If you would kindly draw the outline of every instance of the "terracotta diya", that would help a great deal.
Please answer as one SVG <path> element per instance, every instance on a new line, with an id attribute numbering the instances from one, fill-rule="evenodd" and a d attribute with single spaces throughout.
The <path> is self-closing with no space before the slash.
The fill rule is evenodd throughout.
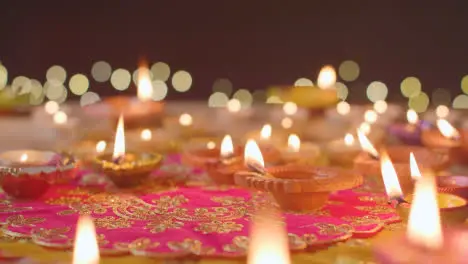
<path id="1" fill-rule="evenodd" d="M 288 142 L 286 148 L 282 150 L 282 159 L 284 164 L 297 164 L 312 165 L 316 164 L 321 154 L 320 147 L 312 142 L 301 142 L 301 139 L 295 134 L 291 134 L 288 138 Z"/>
<path id="2" fill-rule="evenodd" d="M 302 165 L 292 165 L 264 168 L 264 164 L 260 149 L 254 141 L 249 141 L 246 146 L 245 156 L 246 166 L 250 169 L 235 173 L 234 178 L 236 184 L 242 186 L 268 192 L 272 194 L 278 204 L 283 210 L 300 212 L 313 211 L 322 207 L 326 202 L 331 192 L 352 188 L 361 185 L 363 180 L 362 176 L 352 171 L 337 168 L 317 167 Z"/>
<path id="3" fill-rule="evenodd" d="M 390 135 L 394 136 L 397 140 L 405 144 L 410 145 L 421 145 L 421 139 L 422 125 L 417 113 L 412 109 L 407 110 L 407 123 L 398 123 L 392 124 L 388 127 L 388 131 Z"/>
<path id="4" fill-rule="evenodd" d="M 262 152 L 265 162 L 272 165 L 282 163 L 282 154 L 278 147 L 286 145 L 287 139 L 287 134 L 283 133 L 277 134 L 272 132 L 272 126 L 269 124 L 265 124 L 260 131 L 256 131 L 248 133 L 246 140 L 247 141 L 251 139 L 256 140 Z"/>
<path id="5" fill-rule="evenodd" d="M 436 177 L 437 183 L 438 188 L 439 192 L 445 193 L 449 193 L 454 194 L 468 200 L 468 176 L 456 175 L 452 175 L 448 176 L 442 176 Z"/>

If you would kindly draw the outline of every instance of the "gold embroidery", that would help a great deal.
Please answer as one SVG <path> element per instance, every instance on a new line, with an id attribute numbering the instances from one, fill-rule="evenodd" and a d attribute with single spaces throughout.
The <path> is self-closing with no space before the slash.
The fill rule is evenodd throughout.
<path id="1" fill-rule="evenodd" d="M 371 214 L 388 214 L 393 213 L 396 211 L 390 207 L 386 206 L 378 205 L 380 206 L 360 206 L 354 207 L 357 209 L 362 211 L 366 211 L 370 213 Z"/>
<path id="2" fill-rule="evenodd" d="M 151 242 L 151 239 L 147 238 L 139 238 L 129 243 L 115 243 L 115 245 L 114 245 L 117 249 L 130 250 L 141 250 L 152 249 L 157 247 L 161 244 L 158 242 Z"/>
<path id="3" fill-rule="evenodd" d="M 247 251 L 249 243 L 249 240 L 247 236 L 237 236 L 232 239 L 232 243 L 231 244 L 227 244 L 223 246 L 223 250 L 230 253 L 243 254 L 245 254 Z"/>
<path id="4" fill-rule="evenodd" d="M 70 240 L 67 235 L 68 232 L 70 232 L 70 228 L 68 227 L 64 227 L 62 228 L 57 228 L 47 229 L 43 228 L 37 229 L 32 232 L 32 237 L 36 239 L 44 240 L 48 241 L 61 240 Z"/>
<path id="5" fill-rule="evenodd" d="M 158 199 L 152 200 L 153 203 L 156 204 L 157 207 L 162 208 L 171 208 L 176 207 L 188 202 L 188 199 L 182 195 L 178 195 L 173 197 L 167 196 L 162 196 Z"/>
<path id="6" fill-rule="evenodd" d="M 104 234 L 97 234 L 96 236 L 97 242 L 99 246 L 104 246 L 108 244 L 109 244 L 109 243 L 108 239 L 107 241 Z"/>
<path id="7" fill-rule="evenodd" d="M 378 224 L 382 221 L 379 220 L 381 219 L 376 216 L 371 215 L 368 215 L 360 217 L 358 216 L 347 216 L 340 218 L 343 220 L 349 222 L 352 226 L 356 226 L 369 225 Z"/>
<path id="8" fill-rule="evenodd" d="M 6 223 L 11 226 L 16 227 L 23 227 L 27 226 L 30 227 L 34 227 L 35 225 L 36 224 L 44 222 L 46 220 L 45 218 L 35 217 L 27 217 L 27 218 L 22 215 L 15 215 L 7 218 Z"/>
<path id="9" fill-rule="evenodd" d="M 100 218 L 96 218 L 95 217 L 94 222 L 97 228 L 115 229 L 124 228 L 130 228 L 134 222 L 127 219 L 115 217 L 113 216 L 105 216 L 107 217 Z"/>
<path id="10" fill-rule="evenodd" d="M 399 222 L 401 223 L 395 223 L 389 224 L 385 226 L 385 229 L 392 231 L 397 231 L 406 229 L 406 228 L 407 225 L 404 223 Z"/>
<path id="11" fill-rule="evenodd" d="M 179 229 L 183 227 L 184 223 L 179 221 L 175 221 L 175 220 L 171 218 L 167 218 L 167 219 L 156 220 L 148 223 L 145 227 L 145 229 L 149 229 L 151 233 L 158 233 L 166 231 L 168 229 Z"/>
<path id="12" fill-rule="evenodd" d="M 173 251 L 191 253 L 197 255 L 211 255 L 216 252 L 216 249 L 212 247 L 204 247 L 201 241 L 187 238 L 180 242 L 174 241 L 167 242 L 167 246 Z"/>
<path id="13" fill-rule="evenodd" d="M 295 234 L 289 233 L 288 234 L 288 238 L 289 248 L 292 250 L 298 250 L 305 249 L 307 246 L 307 244 L 302 238 Z"/>
<path id="14" fill-rule="evenodd" d="M 202 223 L 199 224 L 195 229 L 195 230 L 204 234 L 215 233 L 226 234 L 231 232 L 242 231 L 242 230 L 244 226 L 235 222 L 229 221 L 230 222 L 213 221 L 212 222 Z"/>
<path id="15" fill-rule="evenodd" d="M 34 209 L 31 207 L 14 207 L 14 206 L 10 204 L 6 204 L 5 206 L 0 207 L 0 213 L 12 213 L 26 211 Z"/>
<path id="16" fill-rule="evenodd" d="M 244 207 L 224 208 L 226 207 L 212 207 L 208 208 L 195 208 L 193 215 L 189 214 L 187 208 L 175 208 L 172 213 L 175 218 L 181 221 L 195 221 L 199 222 L 216 221 L 227 221 L 237 219 L 242 217 L 246 215 L 246 208 Z"/>
<path id="17" fill-rule="evenodd" d="M 366 202 L 375 202 L 377 204 L 387 204 L 388 199 L 386 197 L 382 196 L 377 196 L 378 195 L 374 196 L 360 196 L 357 198 L 361 201 Z"/>
<path id="18" fill-rule="evenodd" d="M 69 205 L 78 203 L 82 202 L 83 198 L 82 197 L 66 196 L 61 196 L 57 198 L 52 198 L 45 201 L 45 203 L 53 205 Z"/>
<path id="19" fill-rule="evenodd" d="M 345 224 L 338 225 L 325 223 L 317 223 L 313 225 L 319 228 L 319 232 L 321 235 L 325 235 L 330 236 L 339 235 L 345 233 L 349 233 L 353 232 L 353 228 L 349 225 Z"/>
<path id="20" fill-rule="evenodd" d="M 318 210 L 314 212 L 313 211 L 313 215 L 318 216 L 331 216 L 331 215 L 330 211 L 325 209 L 320 209 L 322 210 Z"/>
<path id="21" fill-rule="evenodd" d="M 314 234 L 304 234 L 303 236 L 302 234 L 302 239 L 304 240 L 307 245 L 311 245 L 315 244 L 318 240 L 317 236 Z"/>
<path id="22" fill-rule="evenodd" d="M 57 213 L 59 215 L 68 215 L 77 213 L 81 215 L 89 215 L 93 213 L 98 214 L 105 214 L 108 210 L 100 204 L 96 203 L 76 203 L 68 205 L 71 208 Z"/>
<path id="23" fill-rule="evenodd" d="M 245 200 L 243 197 L 225 196 L 216 196 L 218 197 L 213 197 L 210 199 L 214 202 L 220 203 L 221 205 L 225 206 L 236 205 L 240 205 L 245 204 Z"/>

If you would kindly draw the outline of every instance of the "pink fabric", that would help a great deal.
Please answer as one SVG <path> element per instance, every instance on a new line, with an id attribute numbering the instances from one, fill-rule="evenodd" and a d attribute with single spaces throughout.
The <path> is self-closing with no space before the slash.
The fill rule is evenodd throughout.
<path id="1" fill-rule="evenodd" d="M 94 187 L 70 186 L 53 186 L 41 200 L 29 201 L 10 201 L 4 195 L 0 195 L 0 222 L 6 224 L 4 229 L 7 235 L 30 237 L 34 243 L 53 248 L 71 248 L 75 227 L 79 214 L 90 214 L 94 217 L 102 254 L 130 254 L 153 256 L 169 256 L 202 255 L 234 257 L 246 254 L 250 217 L 257 207 L 269 202 L 266 195 L 234 187 L 204 186 L 200 183 L 207 181 L 206 175 L 200 170 L 192 170 L 179 164 L 179 156 L 170 156 L 161 170 L 153 175 L 154 179 L 166 179 L 176 171 L 179 178 L 178 182 L 186 185 L 160 187 L 161 183 L 130 191 L 117 191 L 101 176 L 84 172 L 80 173 L 81 180 L 78 185 L 85 183 Z M 385 224 L 399 221 L 397 214 L 387 203 L 383 194 L 379 194 L 348 190 L 333 194 L 325 207 L 316 213 L 306 214 L 284 213 L 291 249 L 296 250 L 314 249 L 321 246 L 355 237 L 369 237 L 379 232 Z"/>

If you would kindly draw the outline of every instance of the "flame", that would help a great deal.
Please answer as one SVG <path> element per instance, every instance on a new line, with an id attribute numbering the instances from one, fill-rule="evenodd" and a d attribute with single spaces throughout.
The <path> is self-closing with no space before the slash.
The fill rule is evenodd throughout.
<path id="1" fill-rule="evenodd" d="M 270 139 L 270 138 L 272 134 L 272 126 L 269 124 L 265 124 L 262 128 L 260 132 L 260 138 L 264 140 L 266 140 Z"/>
<path id="2" fill-rule="evenodd" d="M 140 67 L 138 71 L 139 72 L 138 81 L 137 96 L 140 101 L 148 101 L 152 99 L 153 92 L 153 88 L 149 74 L 149 69 L 145 67 Z"/>
<path id="3" fill-rule="evenodd" d="M 416 183 L 409 216 L 407 232 L 407 238 L 412 244 L 425 247 L 431 249 L 438 249 L 442 247 L 443 243 L 443 238 L 439 211 L 437 199 L 437 190 L 434 176 L 424 175 L 426 176 L 420 178 Z"/>
<path id="4" fill-rule="evenodd" d="M 244 152 L 244 160 L 245 164 L 254 163 L 259 165 L 263 168 L 265 167 L 264 162 L 262 154 L 255 140 L 251 139 L 247 141 Z"/>
<path id="5" fill-rule="evenodd" d="M 288 236 L 279 213 L 270 209 L 264 209 L 254 215 L 251 228 L 250 239 L 247 262 L 249 264 L 262 264 L 266 263 L 271 264 L 290 264 L 290 256 L 288 246 Z"/>
<path id="6" fill-rule="evenodd" d="M 374 156 L 374 157 L 378 157 L 379 155 L 376 149 L 375 148 L 366 136 L 358 129 L 357 132 L 358 139 L 360 143 L 362 150 Z"/>
<path id="7" fill-rule="evenodd" d="M 146 129 L 142 130 L 142 131 L 140 136 L 143 141 L 150 141 L 152 138 L 152 133 L 150 129 Z"/>
<path id="8" fill-rule="evenodd" d="M 61 125 L 66 123 L 68 119 L 68 117 L 66 113 L 61 111 L 57 111 L 53 116 L 53 120 L 55 124 Z"/>
<path id="9" fill-rule="evenodd" d="M 413 109 L 409 109 L 407 112 L 407 119 L 408 123 L 413 125 L 417 123 L 419 119 L 418 114 Z"/>
<path id="10" fill-rule="evenodd" d="M 421 174 L 419 169 L 414 155 L 412 151 L 410 154 L 410 165 L 411 177 L 415 180 L 417 180 L 421 178 Z"/>
<path id="11" fill-rule="evenodd" d="M 386 192 L 388 197 L 399 197 L 403 194 L 400 186 L 397 174 L 393 165 L 388 155 L 385 151 L 382 151 L 380 160 L 381 166 L 381 172 Z"/>
<path id="12" fill-rule="evenodd" d="M 191 115 L 187 113 L 184 113 L 180 115 L 179 119 L 179 123 L 183 126 L 188 126 L 192 125 L 193 121 L 193 119 Z"/>
<path id="13" fill-rule="evenodd" d="M 438 119 L 437 122 L 437 126 L 440 132 L 444 137 L 454 139 L 459 137 L 460 135 L 457 129 L 452 126 L 447 120 L 443 119 Z"/>
<path id="14" fill-rule="evenodd" d="M 344 138 L 344 142 L 346 146 L 352 146 L 354 144 L 355 140 L 354 136 L 352 134 L 348 133 L 347 133 Z"/>
<path id="15" fill-rule="evenodd" d="M 90 216 L 81 216 L 78 220 L 75 242 L 73 253 L 73 264 L 99 264 L 99 251 L 94 224 Z"/>
<path id="16" fill-rule="evenodd" d="M 371 127 L 369 123 L 365 122 L 364 122 L 360 124 L 359 129 L 364 135 L 368 135 L 371 131 Z"/>
<path id="17" fill-rule="evenodd" d="M 220 153 L 221 157 L 225 158 L 229 157 L 234 154 L 234 148 L 231 136 L 230 135 L 226 135 L 223 139 L 221 144 Z"/>
<path id="18" fill-rule="evenodd" d="M 320 71 L 319 75 L 318 76 L 317 85 L 322 89 L 327 89 L 333 87 L 336 82 L 336 73 L 335 69 L 331 66 L 324 66 Z"/>
<path id="19" fill-rule="evenodd" d="M 107 146 L 106 142 L 101 140 L 102 141 L 100 141 L 96 144 L 96 148 L 95 149 L 97 153 L 101 153 L 104 152 Z"/>
<path id="20" fill-rule="evenodd" d="M 364 115 L 364 118 L 367 123 L 372 124 L 376 122 L 378 118 L 378 116 L 376 112 L 372 110 L 367 110 Z"/>
<path id="21" fill-rule="evenodd" d="M 299 152 L 301 145 L 301 141 L 299 137 L 295 134 L 291 134 L 288 138 L 288 150 L 292 152 Z"/>
<path id="22" fill-rule="evenodd" d="M 214 149 L 216 147 L 216 143 L 212 141 L 210 141 L 206 143 L 208 144 L 205 146 L 209 149 Z"/>
<path id="23" fill-rule="evenodd" d="M 117 159 L 125 155 L 125 141 L 124 122 L 122 114 L 119 118 L 117 127 L 116 131 L 115 140 L 114 146 L 113 159 Z"/>
<path id="24" fill-rule="evenodd" d="M 27 162 L 28 158 L 28 154 L 27 153 L 23 153 L 20 158 L 20 162 L 25 163 L 23 162 Z"/>

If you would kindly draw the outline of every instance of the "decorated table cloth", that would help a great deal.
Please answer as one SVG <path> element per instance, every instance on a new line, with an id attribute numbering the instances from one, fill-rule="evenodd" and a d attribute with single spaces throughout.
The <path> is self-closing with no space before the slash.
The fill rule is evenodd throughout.
<path id="1" fill-rule="evenodd" d="M 249 223 L 251 216 L 259 208 L 272 202 L 267 194 L 231 186 L 211 186 L 209 178 L 204 171 L 186 167 L 180 164 L 180 156 L 174 155 L 166 158 L 165 163 L 161 169 L 153 174 L 147 185 L 129 190 L 117 190 L 104 176 L 85 171 L 80 172 L 75 184 L 61 186 L 54 186 L 40 200 L 28 201 L 11 200 L 2 193 L 0 197 L 0 220 L 5 238 L 15 240 L 22 239 L 45 248 L 63 250 L 72 248 L 76 224 L 79 215 L 91 215 L 94 219 L 102 255 L 129 255 L 166 258 L 171 257 L 207 257 L 232 258 L 245 256 L 248 245 Z M 369 192 L 365 187 L 333 193 L 324 208 L 311 214 L 303 214 L 288 212 L 282 214 L 286 223 L 291 251 L 311 252 L 324 249 L 328 246 L 351 239 L 361 239 L 371 237 L 380 232 L 386 224 L 396 223 L 400 220 L 394 210 L 387 205 L 386 197 L 382 194 Z"/>

